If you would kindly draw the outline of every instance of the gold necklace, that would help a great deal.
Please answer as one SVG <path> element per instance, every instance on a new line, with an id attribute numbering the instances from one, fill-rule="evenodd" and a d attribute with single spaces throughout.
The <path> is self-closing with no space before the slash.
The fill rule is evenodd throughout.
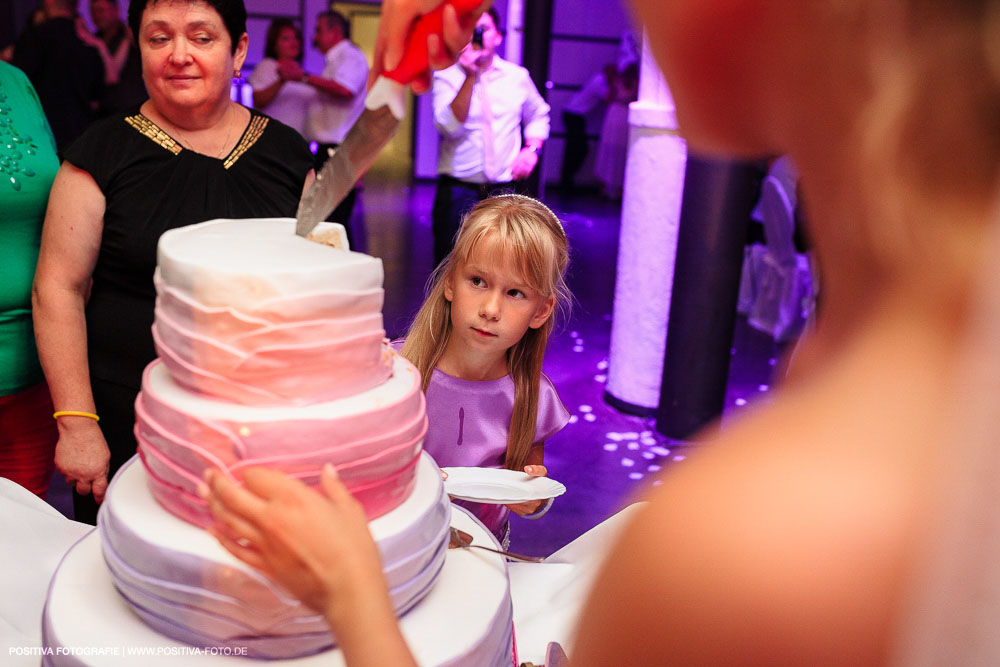
<path id="1" fill-rule="evenodd" d="M 232 104 L 230 103 L 225 113 L 229 118 L 226 137 L 220 150 L 210 156 L 220 160 L 226 153 L 231 137 L 233 126 L 233 121 Z M 169 124 L 173 127 L 177 134 L 179 139 L 182 139 L 181 144 L 190 151 L 208 155 L 207 153 L 202 153 L 194 148 L 194 144 L 186 134 L 174 123 L 168 120 Z"/>

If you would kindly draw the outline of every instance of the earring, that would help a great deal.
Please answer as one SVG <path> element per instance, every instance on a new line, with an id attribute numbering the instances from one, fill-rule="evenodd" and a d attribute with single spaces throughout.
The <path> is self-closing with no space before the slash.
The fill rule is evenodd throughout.
<path id="1" fill-rule="evenodd" d="M 242 78 L 240 69 L 236 69 L 235 71 L 234 69 L 234 77 L 238 79 Z"/>

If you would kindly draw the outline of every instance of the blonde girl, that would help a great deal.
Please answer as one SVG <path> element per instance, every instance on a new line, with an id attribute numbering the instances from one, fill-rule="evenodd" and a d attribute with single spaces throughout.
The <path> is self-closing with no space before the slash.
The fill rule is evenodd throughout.
<path id="1" fill-rule="evenodd" d="M 568 260 L 567 238 L 557 217 L 542 203 L 521 195 L 504 195 L 482 201 L 465 217 L 453 250 L 433 275 L 428 296 L 413 322 L 400 351 L 420 370 L 427 399 L 429 427 L 424 446 L 441 466 L 502 467 L 544 477 L 544 441 L 567 424 L 568 414 L 549 378 L 541 370 L 557 307 L 568 304 L 570 297 L 564 278 Z M 542 500 L 506 506 L 474 505 L 469 507 L 505 544 L 509 529 L 507 521 L 510 512 L 537 518 L 549 508 Z"/>

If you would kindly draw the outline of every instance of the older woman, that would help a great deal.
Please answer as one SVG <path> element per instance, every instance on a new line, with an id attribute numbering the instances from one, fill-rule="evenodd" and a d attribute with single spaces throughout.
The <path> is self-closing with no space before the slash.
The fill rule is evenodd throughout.
<path id="1" fill-rule="evenodd" d="M 268 29 L 265 48 L 265 58 L 260 61 L 249 78 L 249 82 L 253 89 L 254 106 L 276 119 L 304 134 L 307 106 L 316 96 L 315 89 L 302 81 L 302 33 L 290 19 L 279 18 L 273 20 Z"/>
<path id="2" fill-rule="evenodd" d="M 144 366 L 156 356 L 150 333 L 155 295 L 152 281 L 158 237 L 167 229 L 219 217 L 293 216 L 310 172 L 311 156 L 302 138 L 287 127 L 229 100 L 231 81 L 243 64 L 247 51 L 246 12 L 241 0 L 132 0 L 128 20 L 139 45 L 148 100 L 131 112 L 97 122 L 67 152 L 54 183 L 46 218 L 34 289 L 34 314 L 39 355 L 50 386 L 60 432 L 54 463 L 75 489 L 74 506 L 77 520 L 93 522 L 110 475 L 135 452 L 133 404 Z"/>

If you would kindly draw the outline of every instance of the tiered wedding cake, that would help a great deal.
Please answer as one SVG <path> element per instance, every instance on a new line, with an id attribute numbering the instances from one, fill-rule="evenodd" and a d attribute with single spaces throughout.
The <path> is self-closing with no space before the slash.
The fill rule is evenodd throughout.
<path id="1" fill-rule="evenodd" d="M 139 457 L 120 471 L 111 485 L 97 522 L 100 546 L 111 581 L 126 604 L 151 629 L 187 644 L 231 655 L 276 659 L 309 655 L 331 647 L 335 641 L 322 618 L 255 571 L 232 558 L 202 528 L 213 521 L 195 488 L 209 467 L 238 480 L 247 466 L 271 466 L 315 486 L 322 466 L 329 461 L 367 512 L 395 607 L 402 615 L 432 591 L 446 561 L 451 508 L 435 464 L 421 449 L 426 419 L 418 372 L 385 344 L 382 323 L 382 265 L 378 259 L 294 236 L 294 220 L 262 220 L 217 220 L 169 231 L 160 240 L 155 281 L 158 294 L 153 335 L 160 358 L 146 369 L 136 407 Z M 511 656 L 510 603 L 502 561 L 480 559 L 485 579 L 503 577 L 485 588 L 496 589 L 479 611 L 483 621 L 435 661 L 460 664 L 507 664 Z M 70 573 L 86 559 L 83 543 L 72 549 L 54 578 L 43 625 L 47 646 L 73 649 L 72 610 Z M 342 249 L 347 241 L 340 226 L 323 224 L 318 231 Z M 48 664 L 63 664 L 54 654 Z"/>

